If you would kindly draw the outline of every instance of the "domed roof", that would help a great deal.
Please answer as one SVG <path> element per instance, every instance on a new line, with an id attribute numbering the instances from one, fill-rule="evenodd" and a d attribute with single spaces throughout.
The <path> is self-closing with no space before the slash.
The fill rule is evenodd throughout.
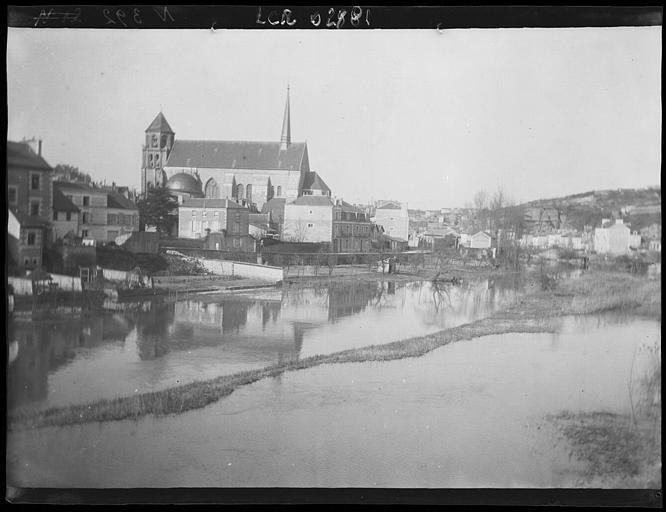
<path id="1" fill-rule="evenodd" d="M 203 197 L 202 186 L 201 181 L 196 177 L 190 174 L 183 172 L 174 175 L 167 180 L 166 187 L 173 192 L 179 192 L 188 193 L 192 196 L 196 196 Z"/>

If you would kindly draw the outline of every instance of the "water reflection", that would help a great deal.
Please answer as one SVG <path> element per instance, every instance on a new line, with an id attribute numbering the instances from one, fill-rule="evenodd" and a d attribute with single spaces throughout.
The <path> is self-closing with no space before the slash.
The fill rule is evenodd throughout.
<path id="1" fill-rule="evenodd" d="M 332 283 L 310 288 L 284 288 L 278 300 L 231 296 L 211 302 L 206 300 L 158 301 L 113 305 L 114 312 L 54 321 L 14 322 L 10 336 L 18 345 L 18 355 L 8 368 L 9 407 L 31 404 L 38 407 L 71 403 L 161 388 L 288 360 L 379 343 L 386 343 L 462 324 L 488 315 L 496 308 L 516 299 L 524 283 L 517 277 L 499 280 L 464 283 L 458 286 L 448 284 L 379 282 L 361 283 Z"/>

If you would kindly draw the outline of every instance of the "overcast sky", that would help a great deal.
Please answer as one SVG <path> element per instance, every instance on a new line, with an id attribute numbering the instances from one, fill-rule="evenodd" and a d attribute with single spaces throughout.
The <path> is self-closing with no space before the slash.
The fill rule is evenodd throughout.
<path id="1" fill-rule="evenodd" d="M 139 187 L 143 133 L 161 108 L 179 139 L 279 141 L 287 82 L 291 84 L 291 140 L 308 142 L 311 169 L 320 173 L 336 195 L 352 203 L 391 198 L 408 202 L 410 208 L 464 207 L 482 187 L 491 192 L 501 185 L 518 202 L 598 189 L 659 185 L 661 161 L 661 27 L 574 29 L 390 30 L 340 31 L 160 30 L 8 29 L 8 139 L 43 138 L 43 155 L 50 164 L 69 163 L 99 179 Z"/>

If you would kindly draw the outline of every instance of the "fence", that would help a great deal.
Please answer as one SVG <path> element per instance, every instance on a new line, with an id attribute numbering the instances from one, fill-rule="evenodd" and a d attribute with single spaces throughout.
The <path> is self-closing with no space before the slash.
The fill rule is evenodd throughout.
<path id="1" fill-rule="evenodd" d="M 42 282 L 47 283 L 48 288 L 74 292 L 82 292 L 82 284 L 80 278 L 71 276 L 54 274 L 50 274 L 50 279 L 46 279 Z M 12 287 L 16 296 L 32 296 L 34 292 L 33 281 L 29 278 L 8 277 L 8 282 Z"/>

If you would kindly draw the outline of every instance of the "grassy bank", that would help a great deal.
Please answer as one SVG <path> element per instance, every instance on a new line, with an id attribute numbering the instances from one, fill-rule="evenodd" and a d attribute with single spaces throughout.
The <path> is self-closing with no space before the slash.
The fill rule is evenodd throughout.
<path id="1" fill-rule="evenodd" d="M 189 384 L 164 390 L 109 400 L 102 400 L 88 404 L 54 408 L 38 412 L 15 411 L 10 413 L 8 424 L 10 429 L 68 425 L 101 421 L 134 419 L 147 415 L 159 415 L 176 414 L 206 406 L 230 394 L 237 388 L 268 377 L 275 377 L 285 372 L 329 364 L 395 360 L 420 356 L 446 344 L 487 335 L 515 332 L 556 332 L 559 326 L 559 317 L 576 312 L 594 313 L 611 309 L 636 310 L 636 302 L 632 300 L 614 300 L 612 294 L 607 297 L 594 299 L 598 293 L 609 291 L 606 284 L 594 285 L 596 281 L 616 279 L 622 284 L 616 288 L 633 297 L 641 297 L 652 302 L 650 309 L 653 313 L 658 309 L 660 319 L 661 297 L 659 284 L 640 279 L 622 275 L 602 276 L 586 275 L 576 283 L 568 281 L 559 284 L 556 291 L 544 291 L 535 288 L 518 302 L 484 319 L 429 335 L 383 344 L 275 364 L 262 369 L 244 372 Z"/>

